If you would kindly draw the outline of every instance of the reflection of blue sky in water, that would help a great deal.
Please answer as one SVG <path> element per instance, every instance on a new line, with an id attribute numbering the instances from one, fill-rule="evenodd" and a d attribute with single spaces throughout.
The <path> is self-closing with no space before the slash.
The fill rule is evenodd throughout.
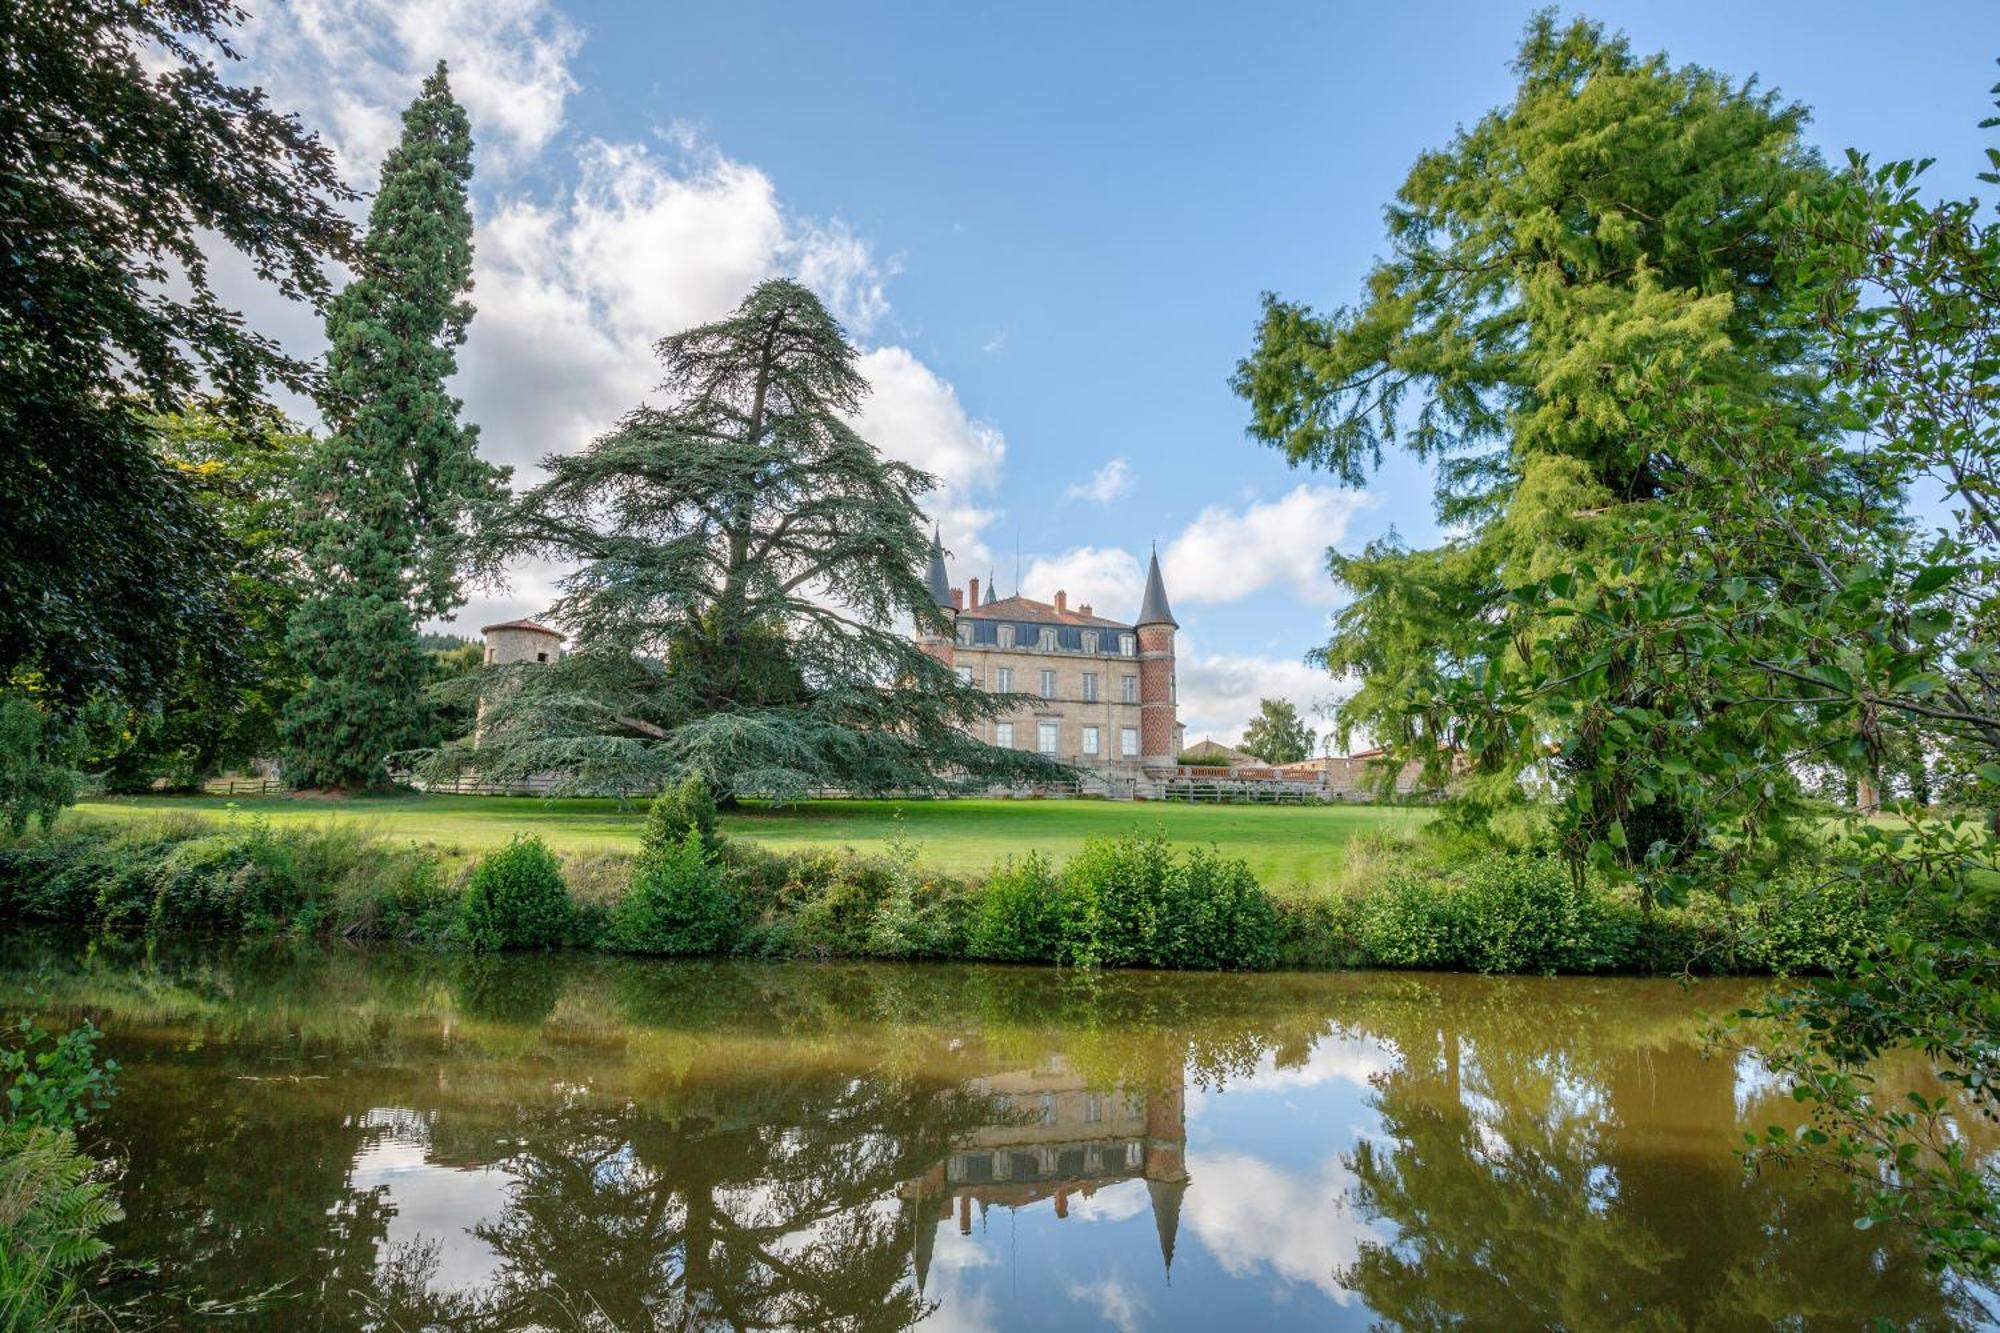
<path id="1" fill-rule="evenodd" d="M 1897 1327 L 1971 1328 L 1990 1322 L 1977 1301 L 1943 1287 L 1894 1228 L 1857 1232 L 1841 1195 L 1778 1172 L 1746 1177 L 1728 1151 L 1743 1131 L 1797 1112 L 1755 1064 L 1701 1055 L 1695 1012 L 1734 1004 L 1742 986 L 1394 975 L 1073 978 L 1032 969 L 679 966 L 535 957 L 467 965 L 407 955 L 105 960 L 25 950 L 16 971 L 50 979 L 59 1013 L 96 1017 L 121 1068 L 121 1092 L 94 1131 L 126 1157 L 119 1251 L 153 1259 L 174 1308 L 281 1287 L 281 1302 L 309 1302 L 328 1327 L 453 1327 L 477 1333 L 563 1321 L 587 1301 L 620 1328 L 679 1314 L 774 1327 L 873 1327 L 1117 1329 L 1417 1326 L 1618 1328 L 1655 1318 L 1687 1328 L 1852 1327 L 1879 1313 Z"/>
<path id="2" fill-rule="evenodd" d="M 938 1304 L 925 1329 L 968 1330 L 1036 1326 L 1127 1330 L 1198 1323 L 1255 1301 L 1278 1323 L 1324 1323 L 1335 1308 L 1354 1304 L 1334 1278 L 1368 1232 L 1347 1206 L 1351 1180 L 1341 1156 L 1375 1119 L 1365 1106 L 1368 1077 L 1394 1066 L 1394 1054 L 1379 1043 L 1328 1037 L 1282 1068 L 1268 1051 L 1256 1071 L 1220 1092 L 1193 1087 L 1185 1091 L 1186 1189 L 1175 1218 L 1172 1274 L 1166 1269 L 1154 1186 L 1139 1176 L 1084 1182 L 1056 1198 L 970 1200 L 962 1230 L 957 1206 L 937 1221 L 925 1276 L 925 1296 Z M 429 1160 L 427 1125 L 416 1113 L 383 1107 L 366 1118 L 383 1133 L 358 1154 L 350 1180 L 356 1191 L 382 1190 L 393 1208 L 387 1244 L 427 1243 L 436 1246 L 439 1288 L 475 1290 L 494 1279 L 501 1261 L 475 1230 L 504 1213 L 517 1180 L 505 1165 L 448 1165 Z M 1044 1085 L 1099 1101 L 1086 1112 L 1136 1123 L 1142 1109 L 1121 1093 L 1090 1094 L 1079 1079 L 1045 1075 L 1024 1098 L 1034 1102 Z M 730 1210 L 754 1215 L 764 1203 L 759 1190 L 731 1190 Z M 1103 1155 L 1111 1172 L 1127 1168 L 1123 1140 L 1115 1136 Z M 778 1253 L 798 1250 L 814 1240 L 810 1228 L 773 1246 Z M 599 1170 L 617 1173 L 636 1168 L 616 1155 Z M 1051 1132 L 1068 1143 L 1075 1125 L 1056 1125 Z M 871 1206 L 894 1211 L 894 1199 Z"/>
<path id="3" fill-rule="evenodd" d="M 384 1190 L 396 1209 L 389 1223 L 388 1242 L 392 1246 L 424 1242 L 436 1244 L 439 1259 L 438 1286 L 455 1289 L 481 1288 L 496 1275 L 500 1261 L 489 1246 L 472 1232 L 476 1222 L 502 1213 L 514 1177 L 499 1166 L 443 1166 L 427 1162 L 426 1136 L 411 1136 L 408 1115 L 378 1110 L 367 1117 L 371 1123 L 390 1122 L 391 1133 L 360 1152 L 350 1179 L 355 1191 Z"/>
<path id="4" fill-rule="evenodd" d="M 1267 1051 L 1255 1072 L 1219 1092 L 1190 1087 L 1186 1093 L 1187 1188 L 1181 1203 L 1170 1275 L 1162 1263 L 1156 1215 L 1145 1179 L 1120 1180 L 1064 1201 L 1061 1217 L 1053 1200 L 975 1211 L 969 1233 L 950 1220 L 941 1223 L 925 1291 L 942 1303 L 927 1325 L 949 1329 L 1198 1327 L 1218 1322 L 1243 1328 L 1246 1311 L 1256 1310 L 1255 1327 L 1365 1325 L 1366 1314 L 1336 1280 L 1336 1272 L 1355 1259 L 1359 1241 L 1371 1233 L 1349 1208 L 1351 1176 L 1342 1160 L 1358 1135 L 1377 1123 L 1366 1105 L 1369 1077 L 1393 1067 L 1395 1054 L 1381 1043 L 1331 1036 L 1282 1068 Z"/>

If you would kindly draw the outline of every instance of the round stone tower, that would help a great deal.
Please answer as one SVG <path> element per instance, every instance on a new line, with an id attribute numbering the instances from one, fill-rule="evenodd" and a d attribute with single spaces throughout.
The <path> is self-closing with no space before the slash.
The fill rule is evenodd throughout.
<path id="1" fill-rule="evenodd" d="M 562 637 L 559 632 L 532 620 L 520 619 L 486 626 L 481 630 L 485 644 L 485 662 L 490 665 L 522 663 L 552 663 L 560 656 Z"/>
<path id="2" fill-rule="evenodd" d="M 484 626 L 481 631 L 485 645 L 484 662 L 488 665 L 547 664 L 555 662 L 560 656 L 562 637 L 557 631 L 532 620 L 521 619 Z M 488 681 L 483 684 L 476 712 L 474 745 L 482 743 L 488 735 L 487 716 L 489 700 L 488 691 L 505 688 L 502 684 Z"/>
<path id="3" fill-rule="evenodd" d="M 1174 642 L 1177 629 L 1164 588 L 1156 550 L 1151 557 L 1143 600 L 1135 625 L 1140 671 L 1141 763 L 1147 769 L 1171 767 L 1176 761 L 1177 710 Z"/>

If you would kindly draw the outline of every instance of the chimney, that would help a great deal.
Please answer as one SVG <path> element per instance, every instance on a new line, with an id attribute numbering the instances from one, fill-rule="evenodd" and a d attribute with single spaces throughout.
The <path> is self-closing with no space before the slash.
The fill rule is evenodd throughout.
<path id="1" fill-rule="evenodd" d="M 975 577 L 969 580 L 969 606 L 976 608 L 980 605 L 980 580 Z"/>
<path id="2" fill-rule="evenodd" d="M 950 591 L 951 604 L 955 611 L 964 609 L 963 596 L 963 589 L 953 587 Z"/>
<path id="3" fill-rule="evenodd" d="M 1054 607 L 1058 613 L 1065 613 L 1067 609 L 1066 592 L 1062 590 L 1058 590 L 1054 595 Z"/>
<path id="4" fill-rule="evenodd" d="M 1084 603 L 1079 608 L 1079 613 L 1085 617 L 1092 617 L 1094 614 L 1092 604 Z"/>

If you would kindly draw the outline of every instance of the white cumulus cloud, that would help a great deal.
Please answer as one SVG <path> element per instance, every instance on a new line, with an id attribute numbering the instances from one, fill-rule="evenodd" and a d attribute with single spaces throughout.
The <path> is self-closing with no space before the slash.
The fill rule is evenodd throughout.
<path id="1" fill-rule="evenodd" d="M 1177 643 L 1177 663 L 1179 716 L 1190 744 L 1206 738 L 1229 744 L 1237 742 L 1264 697 L 1290 700 L 1323 746 L 1331 723 L 1322 713 L 1327 705 L 1353 691 L 1353 684 L 1336 680 L 1322 669 L 1298 660 L 1251 654 L 1203 654 L 1197 642 L 1182 634 Z"/>
<path id="2" fill-rule="evenodd" d="M 1108 505 L 1129 492 L 1132 484 L 1130 464 L 1126 458 L 1120 457 L 1111 460 L 1096 470 L 1087 481 L 1073 484 L 1066 488 L 1067 498 L 1087 500 L 1103 505 Z"/>
<path id="3" fill-rule="evenodd" d="M 925 509 L 941 527 L 954 582 L 962 586 L 968 577 L 984 575 L 993 555 L 980 533 L 995 515 L 976 501 L 996 484 L 1006 459 L 1006 441 L 996 425 L 970 417 L 951 385 L 904 347 L 873 348 L 860 357 L 859 368 L 872 387 L 854 424 L 863 437 L 887 455 L 923 469 L 938 478 L 939 488 L 922 500 Z"/>
<path id="4" fill-rule="evenodd" d="M 582 32 L 543 0 L 294 0 L 260 8 L 245 34 L 245 52 L 278 94 L 279 105 L 296 111 L 327 138 L 345 175 L 357 185 L 372 186 L 374 173 L 400 133 L 400 114 L 439 60 L 448 62 L 453 90 L 472 120 L 476 149 L 483 165 L 512 168 L 533 157 L 549 144 L 563 124 L 567 96 L 576 88 L 567 65 L 582 44 Z"/>
<path id="5" fill-rule="evenodd" d="M 1053 556 L 1036 556 L 1029 561 L 1022 577 L 1022 593 L 1038 600 L 1050 600 L 1057 590 L 1066 592 L 1072 608 L 1090 603 L 1097 614 L 1116 620 L 1128 619 L 1138 613 L 1145 572 L 1139 557 L 1121 548 L 1084 546 Z"/>
<path id="6" fill-rule="evenodd" d="M 1285 586 L 1304 602 L 1325 605 L 1336 600 L 1337 591 L 1326 569 L 1325 552 L 1342 540 L 1354 515 L 1372 503 L 1366 493 L 1325 485 L 1301 484 L 1277 500 L 1251 503 L 1239 509 L 1219 505 L 1206 508 L 1162 552 L 1162 567 L 1174 603 L 1227 603 L 1274 586 Z"/>

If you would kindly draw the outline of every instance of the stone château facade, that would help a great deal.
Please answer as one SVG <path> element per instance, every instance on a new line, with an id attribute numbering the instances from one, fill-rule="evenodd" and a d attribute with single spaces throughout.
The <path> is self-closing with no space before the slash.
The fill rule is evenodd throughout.
<path id="1" fill-rule="evenodd" d="M 979 738 L 1000 747 L 1032 750 L 1105 777 L 1136 779 L 1173 768 L 1182 738 L 1177 712 L 1174 640 L 1177 626 L 1168 603 L 1156 553 L 1151 560 L 1139 614 L 1131 623 L 1100 617 L 1088 603 L 1072 608 L 1060 589 L 1048 603 L 1017 595 L 1002 599 L 972 578 L 966 591 L 949 585 L 941 544 L 934 535 L 928 578 L 931 596 L 953 619 L 954 634 L 922 639 L 924 650 L 956 670 L 961 680 L 985 690 L 1019 696 L 1018 706 L 979 726 Z"/>

